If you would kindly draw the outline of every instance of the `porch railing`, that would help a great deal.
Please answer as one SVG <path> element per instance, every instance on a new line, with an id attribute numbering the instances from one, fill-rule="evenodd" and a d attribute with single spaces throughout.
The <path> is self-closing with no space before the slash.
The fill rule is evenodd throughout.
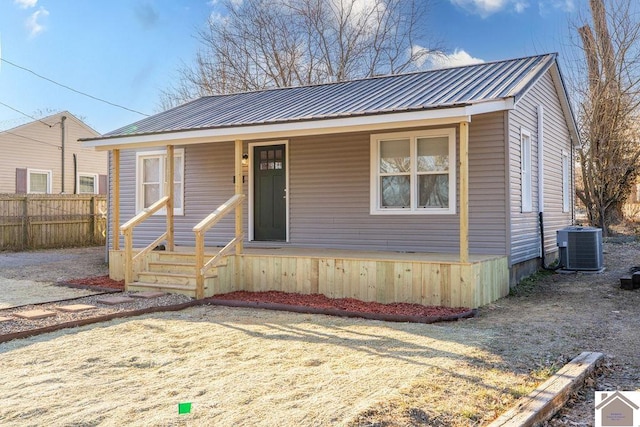
<path id="1" fill-rule="evenodd" d="M 161 198 L 156 202 L 136 215 L 120 227 L 120 232 L 124 235 L 125 245 L 125 286 L 128 286 L 133 280 L 134 270 L 134 266 L 137 260 L 141 259 L 161 242 L 167 238 L 167 233 L 166 231 L 155 240 L 136 254 L 134 257 L 133 252 L 133 231 L 136 226 L 141 224 L 152 215 L 167 205 L 170 197 L 166 196 Z"/>
<path id="2" fill-rule="evenodd" d="M 232 248 L 242 242 L 244 235 L 243 233 L 238 234 L 223 248 L 219 252 L 209 259 L 205 261 L 204 247 L 205 249 L 205 236 L 206 232 L 243 202 L 245 198 L 245 194 L 236 194 L 210 214 L 193 228 L 195 235 L 195 242 L 196 246 L 195 250 L 196 288 L 196 298 L 200 299 L 204 298 L 204 276 L 208 270 L 218 265 L 222 258 L 231 251 Z"/>

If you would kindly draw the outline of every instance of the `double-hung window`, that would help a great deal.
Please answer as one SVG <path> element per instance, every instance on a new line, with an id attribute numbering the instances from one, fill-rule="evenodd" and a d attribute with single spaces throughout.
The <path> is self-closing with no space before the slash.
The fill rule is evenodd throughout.
<path id="1" fill-rule="evenodd" d="M 400 133 L 371 135 L 371 214 L 455 214 L 455 129 L 442 129 Z"/>
<path id="2" fill-rule="evenodd" d="M 165 196 L 165 171 L 168 166 L 166 151 L 155 151 L 141 152 L 137 153 L 137 165 L 136 204 L 137 212 L 150 206 L 161 198 Z M 182 215 L 184 212 L 183 208 L 184 198 L 184 149 L 174 149 L 174 175 L 173 179 L 174 193 L 174 215 Z M 160 214 L 165 214 L 164 209 L 157 212 Z"/>
<path id="3" fill-rule="evenodd" d="M 28 193 L 39 194 L 50 194 L 52 191 L 52 171 L 43 170 L 27 169 L 27 185 Z"/>
<path id="4" fill-rule="evenodd" d="M 531 136 L 529 132 L 521 128 L 521 209 L 522 212 L 532 212 L 532 151 L 531 142 Z"/>
<path id="5" fill-rule="evenodd" d="M 98 175 L 96 174 L 78 173 L 78 181 L 77 186 L 79 194 L 98 194 Z"/>

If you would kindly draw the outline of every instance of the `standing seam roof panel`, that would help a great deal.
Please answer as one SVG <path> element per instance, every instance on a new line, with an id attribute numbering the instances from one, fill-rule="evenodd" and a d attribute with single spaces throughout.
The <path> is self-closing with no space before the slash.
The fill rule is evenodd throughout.
<path id="1" fill-rule="evenodd" d="M 555 53 L 537 56 L 392 76 L 376 77 L 344 82 L 203 97 L 105 134 L 106 137 L 157 133 L 183 130 L 284 122 L 412 110 L 482 102 L 516 96 L 528 86 L 551 61 L 555 61 Z"/>

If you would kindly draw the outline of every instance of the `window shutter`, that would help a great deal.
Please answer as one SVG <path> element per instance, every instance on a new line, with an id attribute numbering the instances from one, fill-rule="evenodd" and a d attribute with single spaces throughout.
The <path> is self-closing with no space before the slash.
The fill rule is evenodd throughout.
<path id="1" fill-rule="evenodd" d="M 107 175 L 101 175 L 103 174 L 99 175 L 98 184 L 98 194 L 104 195 L 107 194 L 107 186 L 108 184 L 107 179 Z"/>
<path id="2" fill-rule="evenodd" d="M 18 194 L 26 194 L 27 192 L 27 169 L 25 168 L 16 168 L 16 183 L 15 192 Z"/>

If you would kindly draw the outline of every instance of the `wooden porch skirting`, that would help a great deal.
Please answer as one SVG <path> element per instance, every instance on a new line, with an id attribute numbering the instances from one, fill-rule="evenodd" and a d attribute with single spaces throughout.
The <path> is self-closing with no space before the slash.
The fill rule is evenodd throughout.
<path id="1" fill-rule="evenodd" d="M 227 266 L 219 268 L 213 291 L 208 289 L 207 296 L 241 290 L 250 291 L 267 291 L 271 290 L 306 294 L 319 293 L 332 298 L 352 298 L 383 303 L 405 302 L 439 306 L 477 308 L 507 295 L 509 291 L 509 272 L 507 256 L 472 256 L 469 263 L 459 263 L 453 254 L 433 254 L 353 251 L 321 249 L 268 249 L 246 248 L 244 254 L 227 256 Z M 123 276 L 123 251 L 110 251 L 110 278 L 120 280 Z"/>

